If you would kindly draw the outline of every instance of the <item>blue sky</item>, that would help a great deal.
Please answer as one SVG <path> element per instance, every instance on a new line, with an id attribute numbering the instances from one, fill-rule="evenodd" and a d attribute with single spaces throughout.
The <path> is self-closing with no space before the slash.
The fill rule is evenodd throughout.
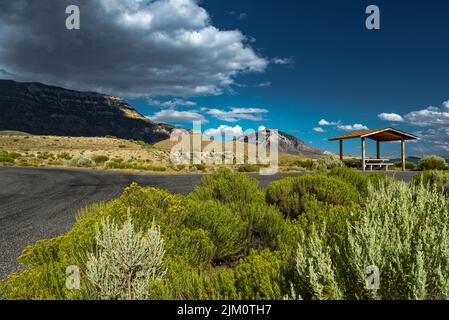
<path id="1" fill-rule="evenodd" d="M 320 120 L 348 125 L 361 124 L 371 129 L 392 126 L 415 133 L 435 128 L 431 126 L 421 127 L 416 123 L 383 121 L 377 116 L 382 113 L 395 113 L 403 116 L 411 112 L 423 110 L 430 106 L 440 107 L 444 101 L 449 100 L 449 18 L 449 2 L 444 1 L 223 1 L 209 0 L 201 4 L 211 14 L 214 26 L 224 29 L 240 29 L 245 35 L 256 38 L 253 46 L 262 56 L 272 58 L 291 58 L 292 64 L 269 66 L 264 74 L 253 74 L 239 77 L 236 81 L 243 86 L 234 88 L 234 92 L 216 96 L 193 99 L 199 106 L 210 107 L 226 110 L 232 107 L 266 108 L 270 112 L 263 115 L 265 120 L 256 122 L 243 120 L 236 123 L 227 123 L 218 119 L 209 118 L 208 127 L 216 127 L 221 124 L 254 128 L 261 124 L 288 132 L 319 148 L 336 152 L 338 144 L 328 142 L 323 139 L 344 133 L 338 125 L 320 126 L 324 132 L 316 132 Z M 368 31 L 365 27 L 365 8 L 373 2 L 381 9 L 381 31 Z M 421 148 L 425 141 L 409 146 L 410 152 L 418 155 L 424 152 L 446 153 L 445 148 Z M 384 149 L 387 153 L 399 153 L 399 147 L 394 144 L 385 144 Z M 348 152 L 358 153 L 358 141 L 349 142 Z M 152 112 L 150 107 L 136 103 L 146 115 Z"/>
<path id="2" fill-rule="evenodd" d="M 22 44 L 17 39 L 0 52 L 0 74 L 21 80 L 30 80 L 63 85 L 79 89 L 91 89 L 123 96 L 143 114 L 157 121 L 166 121 L 188 127 L 191 119 L 204 119 L 204 130 L 227 126 L 237 130 L 264 126 L 281 130 L 298 137 L 315 147 L 336 152 L 338 145 L 325 140 L 353 129 L 393 127 L 417 134 L 423 139 L 408 146 L 408 154 L 419 155 L 426 153 L 449 154 L 449 63 L 449 2 L 444 0 L 416 1 L 394 0 L 355 1 L 219 0 L 165 0 L 151 1 L 148 7 L 140 1 L 100 0 L 83 15 L 83 1 L 68 1 L 80 4 L 82 17 L 81 32 L 68 34 L 61 30 L 54 38 L 62 37 L 70 42 L 70 51 L 51 42 L 52 62 L 59 67 L 46 66 L 39 69 L 35 67 L 48 59 L 48 50 L 40 61 L 30 62 L 42 53 L 42 46 L 29 48 L 35 42 L 24 39 Z M 378 5 L 381 13 L 381 30 L 366 30 L 365 25 L 365 8 L 371 4 Z M 56 29 L 48 17 L 48 7 L 45 11 L 45 39 L 50 38 Z M 44 22 L 39 20 L 36 6 L 34 21 L 22 20 L 35 29 L 43 28 Z M 395 144 L 385 144 L 384 150 L 387 155 L 398 155 L 399 147 Z M 111 37 L 123 42 L 120 50 L 110 49 L 107 55 L 99 57 L 97 52 L 117 47 L 117 43 L 111 43 Z M 349 142 L 347 153 L 359 153 L 359 142 Z M 2 4 L 5 16 L 0 16 L 0 25 L 15 8 Z M 102 37 L 98 30 L 109 23 L 111 28 L 103 30 L 105 35 L 114 32 L 114 36 Z M 96 20 L 109 16 L 116 17 L 95 26 Z M 61 76 L 61 70 L 70 66 L 70 77 Z M 21 56 L 24 48 L 33 53 L 33 57 Z M 0 32 L 0 44 L 8 37 Z M 58 66 L 59 53 L 65 60 Z M 12 26 L 15 21 L 8 24 L 10 35 Z M 31 6 L 35 4 L 30 0 L 25 0 Z M 151 43 L 143 41 L 151 36 Z M 52 0 L 42 0 L 41 5 Z M 94 15 L 97 9 L 103 13 Z M 82 43 L 78 49 L 74 43 Z"/>

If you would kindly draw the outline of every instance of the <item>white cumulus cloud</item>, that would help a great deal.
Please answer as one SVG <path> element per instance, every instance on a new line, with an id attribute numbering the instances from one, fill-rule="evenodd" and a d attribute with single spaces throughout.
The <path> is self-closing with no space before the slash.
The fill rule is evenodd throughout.
<path id="1" fill-rule="evenodd" d="M 340 123 L 338 122 L 334 122 L 328 121 L 324 119 L 323 119 L 321 120 L 320 120 L 318 124 L 321 126 L 332 126 L 337 125 Z"/>
<path id="2" fill-rule="evenodd" d="M 404 122 L 410 125 L 419 126 L 444 126 L 449 125 L 449 101 L 444 101 L 440 107 L 431 106 L 410 112 L 402 116 L 398 114 L 392 113 L 382 113 L 377 116 L 382 120 L 396 122 Z"/>
<path id="3" fill-rule="evenodd" d="M 337 129 L 344 131 L 356 131 L 369 130 L 369 129 L 366 125 L 360 124 L 344 125 L 342 124 L 337 126 Z"/>
<path id="4" fill-rule="evenodd" d="M 204 134 L 205 135 L 209 137 L 219 137 L 223 135 L 221 134 L 224 134 L 228 137 L 239 137 L 243 135 L 243 131 L 242 127 L 237 125 L 233 127 L 225 125 L 221 125 L 217 128 L 211 128 L 205 131 Z"/>
<path id="5" fill-rule="evenodd" d="M 398 114 L 394 113 L 382 113 L 378 115 L 378 117 L 380 120 L 394 122 L 403 122 L 404 120 L 402 116 Z"/>
<path id="6" fill-rule="evenodd" d="M 433 107 L 429 107 L 425 109 L 411 112 L 405 115 L 405 119 L 411 124 L 418 126 L 430 126 L 437 125 L 435 126 L 445 125 L 449 125 L 449 109 L 443 106 L 442 108 Z"/>
<path id="7" fill-rule="evenodd" d="M 320 132 L 325 132 L 325 131 L 322 127 L 329 126 L 330 126 L 336 129 L 344 131 L 357 131 L 368 130 L 368 128 L 366 125 L 355 123 L 357 124 L 345 124 L 340 121 L 329 121 L 325 119 L 321 119 L 318 124 L 321 126 L 313 129 L 315 130 L 313 131 Z"/>

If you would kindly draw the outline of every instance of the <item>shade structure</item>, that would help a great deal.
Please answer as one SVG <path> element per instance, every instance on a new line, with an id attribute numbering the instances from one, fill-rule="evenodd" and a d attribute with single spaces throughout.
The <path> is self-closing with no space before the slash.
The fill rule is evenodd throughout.
<path id="1" fill-rule="evenodd" d="M 385 142 L 401 141 L 401 148 L 402 170 L 405 171 L 406 158 L 405 153 L 405 142 L 418 139 L 418 137 L 412 134 L 408 133 L 392 128 L 384 128 L 382 129 L 368 130 L 349 133 L 333 138 L 329 139 L 329 141 L 340 141 L 340 159 L 343 160 L 343 152 L 344 140 L 360 138 L 361 139 L 362 159 L 362 168 L 365 172 L 366 168 L 366 139 L 370 139 L 376 141 L 377 145 L 376 152 L 377 150 L 377 159 L 380 159 L 380 143 Z"/>

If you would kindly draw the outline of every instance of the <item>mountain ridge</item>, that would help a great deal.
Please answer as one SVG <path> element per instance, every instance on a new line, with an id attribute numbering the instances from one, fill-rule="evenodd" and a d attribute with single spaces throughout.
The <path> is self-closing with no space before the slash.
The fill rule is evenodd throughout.
<path id="1" fill-rule="evenodd" d="M 308 146 L 305 142 L 300 139 L 296 137 L 279 130 L 277 130 L 278 138 L 279 152 L 293 155 L 304 156 L 321 157 L 327 155 L 324 151 Z M 241 136 L 236 139 L 241 142 L 256 141 L 259 136 L 259 133 L 255 133 L 255 138 L 252 136 Z M 274 130 L 272 129 L 266 128 L 265 142 L 268 147 L 269 145 L 268 139 Z"/>
<path id="2" fill-rule="evenodd" d="M 0 130 L 8 130 L 21 131 L 38 135 L 75 136 L 99 137 L 109 135 L 125 139 L 142 140 L 148 143 L 155 143 L 170 137 L 170 133 L 174 126 L 154 123 L 139 113 L 130 105 L 118 97 L 94 92 L 82 92 L 35 82 L 18 82 L 10 80 L 0 80 Z"/>

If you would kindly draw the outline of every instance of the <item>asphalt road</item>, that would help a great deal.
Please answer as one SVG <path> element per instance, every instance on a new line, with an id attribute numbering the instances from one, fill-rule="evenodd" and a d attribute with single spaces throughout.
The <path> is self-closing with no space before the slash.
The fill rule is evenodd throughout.
<path id="1" fill-rule="evenodd" d="M 33 243 L 38 240 L 50 238 L 66 233 L 73 225 L 75 221 L 75 213 L 81 208 L 92 203 L 109 200 L 117 197 L 122 193 L 124 188 L 136 181 L 139 185 L 156 187 L 166 189 L 173 193 L 188 194 L 200 181 L 203 175 L 172 175 L 134 174 L 118 172 L 68 169 L 31 168 L 0 167 L 0 279 L 20 268 L 17 259 L 25 246 Z M 265 186 L 270 182 L 293 174 L 280 174 L 273 176 L 264 176 L 254 175 L 259 181 L 261 186 Z M 397 173 L 397 179 L 409 180 L 413 173 Z"/>

